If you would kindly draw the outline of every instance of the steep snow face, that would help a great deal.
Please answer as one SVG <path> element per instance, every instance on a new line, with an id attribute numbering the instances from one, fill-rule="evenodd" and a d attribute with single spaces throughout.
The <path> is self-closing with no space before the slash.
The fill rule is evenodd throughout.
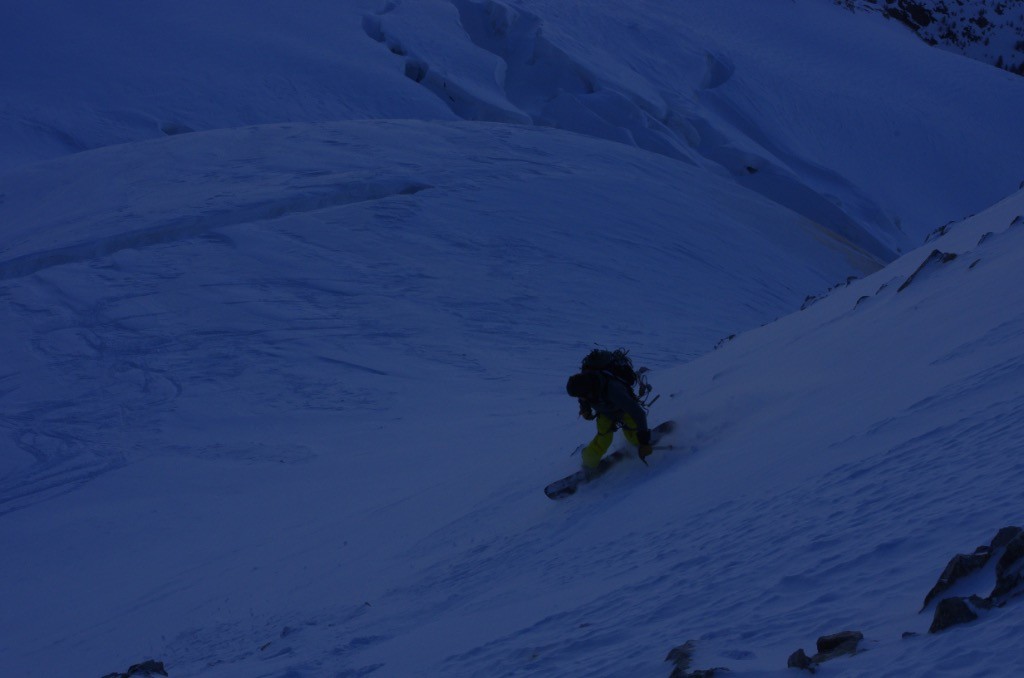
<path id="1" fill-rule="evenodd" d="M 24 442 L 40 443 L 38 465 L 75 486 L 65 494 L 20 468 L 21 487 L 51 496 L 11 502 L 0 524 L 2 581 L 9 583 L 1 613 L 3 674 L 57 676 L 71 661 L 97 675 L 152 655 L 166 662 L 174 677 L 378 673 L 382 675 L 659 675 L 669 648 L 696 639 L 695 667 L 725 666 L 743 675 L 787 675 L 786 656 L 819 635 L 851 628 L 863 631 L 869 651 L 834 665 L 849 674 L 928 674 L 947 666 L 992 673 L 1021 661 L 1021 618 L 1011 606 L 937 637 L 925 635 L 932 607 L 917 612 L 947 558 L 1020 521 L 1024 395 L 1019 340 L 1024 321 L 1019 272 L 1024 264 L 1024 191 L 801 312 L 741 336 L 683 367 L 654 371 L 662 396 L 651 417 L 679 421 L 679 430 L 648 467 L 628 463 L 565 502 L 549 502 L 540 488 L 575 465 L 566 452 L 591 434 L 590 424 L 565 425 L 576 412 L 550 375 L 585 348 L 574 337 L 617 321 L 584 292 L 606 278 L 590 258 L 619 236 L 589 231 L 590 241 L 530 231 L 531 220 L 555 205 L 534 182 L 555 181 L 554 194 L 584 196 L 567 217 L 601 194 L 652 156 L 566 134 L 477 126 L 380 123 L 248 130 L 192 136 L 208 153 L 181 167 L 180 140 L 159 143 L 115 173 L 124 152 L 83 154 L 75 162 L 100 164 L 145 196 L 148 172 L 183 190 L 179 202 L 209 207 L 212 228 L 175 239 L 166 234 L 78 262 L 63 261 L 5 281 L 5 421 Z M 720 227 L 691 236 L 670 227 L 647 234 L 677 264 L 650 278 L 622 268 L 644 311 L 665 311 L 635 333 L 628 313 L 615 336 L 639 345 L 678 337 L 690 306 L 765 284 L 791 265 L 769 271 L 755 284 L 697 261 L 726 246 L 753 268 L 773 259 L 744 246 L 751 233 L 729 210 L 756 210 L 767 224 L 775 208 L 753 196 L 712 197 L 723 183 L 694 187 L 714 208 Z M 347 170 L 346 182 L 369 170 L 377 195 L 358 194 L 330 174 L 298 176 L 278 149 L 285 143 L 304 165 L 341 165 L 356 148 L 394 140 L 381 161 L 405 159 L 400 180 L 373 166 Z M 205 161 L 217 163 L 223 181 L 261 182 L 260 217 L 226 225 Z M 502 206 L 515 235 L 460 217 L 459 205 Z M 447 155 L 436 167 L 405 154 L 424 129 Z M 692 170 L 666 160 L 647 167 L 642 183 L 677 182 Z M 303 211 L 326 186 L 348 198 Z M 20 175 L 42 197 L 49 171 Z M 137 216 L 158 221 L 162 199 L 155 195 Z M 647 284 L 687 291 L 681 302 L 644 288 Z M 98 474 L 90 462 L 113 452 L 112 468 Z M 504 192 L 510 185 L 533 199 L 526 207 Z M 529 158 L 552 152 L 542 171 Z M 109 217 L 85 228 L 102 234 Z"/>
<path id="2" fill-rule="evenodd" d="M 389 570 L 393 557 L 418 567 L 419 557 L 401 553 L 482 502 L 503 514 L 492 479 L 514 476 L 517 499 L 541 500 L 542 477 L 568 471 L 577 432 L 565 426 L 577 413 L 562 384 L 592 341 L 642 348 L 644 364 L 657 368 L 695 357 L 728 332 L 753 326 L 797 306 L 807 290 L 879 267 L 873 259 L 787 209 L 691 165 L 627 146 L 555 130 L 491 124 L 378 121 L 215 131 L 87 152 L 0 177 L 0 216 L 7 229 L 0 264 L 0 342 L 3 346 L 1 531 L 5 549 L 0 581 L 18 582 L 0 616 L 5 647 L 0 674 L 54 675 L 71 656 L 98 675 L 128 662 L 126 651 L 174 656 L 175 676 L 203 670 L 200 664 L 235 662 L 222 652 L 231 645 L 248 657 L 244 617 L 255 613 L 260 636 L 283 615 L 301 627 L 324 611 L 331 626 L 400 583 Z M 292 587 L 293 566 L 314 569 L 306 594 Z M 179 645 L 179 634 L 198 639 L 192 652 Z M 313 663 L 327 669 L 319 650 L 307 648 Z M 254 671 L 247 662 L 214 673 Z M 89 631 L 81 620 L 93 617 L 104 620 Z"/>
<path id="3" fill-rule="evenodd" d="M 977 0 L 950 2 L 943 0 L 899 0 L 881 5 L 875 0 L 836 0 L 837 4 L 860 11 L 878 12 L 889 18 L 898 20 L 914 31 L 925 41 L 1020 75 L 1024 75 L 1024 9 L 1019 2 L 1009 2 L 1005 0 Z"/>
<path id="4" fill-rule="evenodd" d="M 1024 660 L 1024 650 L 1010 639 L 1023 632 L 1019 601 L 976 624 L 940 635 L 900 640 L 904 631 L 926 634 L 935 602 L 919 612 L 925 595 L 952 554 L 987 542 L 1000 527 L 1021 522 L 1024 436 L 1024 366 L 1019 347 L 1024 318 L 1019 277 L 1024 258 L 1024 191 L 951 228 L 947 234 L 873 275 L 844 287 L 809 309 L 737 338 L 726 347 L 673 373 L 680 386 L 673 402 L 696 450 L 685 460 L 665 460 L 667 472 L 645 481 L 641 496 L 631 495 L 630 511 L 645 515 L 660 511 L 688 517 L 638 538 L 638 544 L 661 544 L 688 564 L 654 596 L 689 638 L 705 637 L 704 665 L 763 668 L 762 658 L 779 667 L 789 652 L 823 634 L 854 628 L 866 633 L 869 651 L 836 667 L 844 675 L 927 675 L 941 668 L 997 676 Z M 712 521 L 719 537 L 701 541 Z M 741 608 L 749 614 L 737 626 L 733 613 Z"/>

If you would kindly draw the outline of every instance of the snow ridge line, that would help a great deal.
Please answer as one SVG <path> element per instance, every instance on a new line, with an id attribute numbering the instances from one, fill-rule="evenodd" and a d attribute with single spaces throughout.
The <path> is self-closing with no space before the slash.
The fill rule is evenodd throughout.
<path id="1" fill-rule="evenodd" d="M 438 97 L 461 119 L 550 127 L 623 143 L 693 164 L 699 164 L 686 140 L 693 130 L 677 117 L 664 101 L 651 101 L 637 93 L 607 83 L 600 75 L 559 47 L 546 36 L 541 18 L 536 14 L 492 0 L 450 0 L 467 40 L 481 50 L 497 57 L 502 67 L 495 76 L 498 96 L 492 97 L 431 64 L 430 58 L 412 53 L 381 19 L 399 7 L 391 2 L 383 11 L 363 16 L 363 31 L 373 40 L 386 46 L 390 52 L 403 60 L 405 75 Z M 727 81 L 733 72 L 722 62 L 708 58 L 715 63 L 714 73 L 707 77 L 712 87 Z"/>
<path id="2" fill-rule="evenodd" d="M 27 276 L 51 267 L 97 259 L 125 249 L 135 249 L 193 238 L 222 228 L 260 221 L 270 221 L 290 215 L 314 212 L 336 207 L 414 194 L 432 187 L 423 183 L 405 180 L 342 183 L 318 188 L 314 191 L 287 199 L 275 199 L 240 207 L 174 218 L 154 225 L 57 248 L 24 255 L 0 262 L 0 280 L 8 280 Z"/>

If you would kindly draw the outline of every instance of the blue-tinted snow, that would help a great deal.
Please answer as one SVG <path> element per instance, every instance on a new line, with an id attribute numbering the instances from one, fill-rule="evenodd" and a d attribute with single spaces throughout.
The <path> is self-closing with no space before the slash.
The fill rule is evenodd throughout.
<path id="1" fill-rule="evenodd" d="M 457 675 L 667 675 L 667 650 L 696 638 L 696 667 L 726 666 L 739 675 L 784 675 L 787 655 L 822 634 L 861 629 L 870 651 L 828 667 L 835 675 L 993 674 L 1021 663 L 1021 624 L 1012 606 L 938 637 L 899 638 L 930 623 L 917 609 L 948 558 L 1021 521 L 1023 263 L 1021 79 L 926 46 L 898 26 L 821 3 L 588 3 L 419 0 L 415 2 L 187 3 L 154 6 L 50 0 L 15 7 L 0 25 L 4 106 L 0 112 L 0 428 L 0 675 L 102 675 L 153 656 L 179 676 Z M 594 342 L 630 347 L 662 394 L 651 417 L 680 421 L 673 449 L 611 475 L 565 502 L 549 502 L 540 488 L 579 463 L 568 453 L 592 433 L 563 391 L 564 379 Z M 862 277 L 796 314 L 802 300 L 852 276 Z M 926 267 L 900 290 L 936 249 L 957 258 Z M 918 248 L 926 232 L 950 222 L 946 235 Z"/>

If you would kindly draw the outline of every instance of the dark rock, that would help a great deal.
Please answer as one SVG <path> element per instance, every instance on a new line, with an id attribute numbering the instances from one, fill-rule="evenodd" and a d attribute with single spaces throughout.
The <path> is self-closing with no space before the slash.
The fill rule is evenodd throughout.
<path id="1" fill-rule="evenodd" d="M 990 599 L 1001 600 L 1008 597 L 1024 584 L 1024 532 L 1018 532 L 1005 546 L 1005 550 L 996 565 L 996 574 L 997 580 L 996 585 L 990 596 Z"/>
<path id="2" fill-rule="evenodd" d="M 103 678 L 145 678 L 155 676 L 168 676 L 163 663 L 155 660 L 148 660 L 144 662 L 130 666 L 127 672 L 123 673 L 116 672 L 105 675 Z"/>
<path id="3" fill-rule="evenodd" d="M 689 671 L 696 645 L 694 641 L 690 640 L 670 650 L 665 661 L 674 663 L 674 669 L 669 678 L 711 678 L 720 673 L 728 673 L 729 669 L 722 667 Z"/>
<path id="4" fill-rule="evenodd" d="M 163 663 L 153 660 L 148 660 L 143 663 L 131 666 L 128 672 L 128 676 L 154 676 L 152 675 L 168 676 Z"/>
<path id="5" fill-rule="evenodd" d="M 694 641 L 688 639 L 684 644 L 674 647 L 667 655 L 665 661 L 673 663 L 676 669 L 684 671 L 688 669 L 692 661 L 692 657 L 696 647 Z"/>
<path id="6" fill-rule="evenodd" d="M 1024 529 L 1016 526 L 1010 526 L 1001 529 L 993 539 L 990 545 L 991 550 L 994 551 L 1008 545 L 1024 533 Z"/>
<path id="7" fill-rule="evenodd" d="M 924 243 L 926 244 L 947 234 L 954 222 L 948 222 L 942 226 L 938 227 L 926 236 Z"/>
<path id="8" fill-rule="evenodd" d="M 787 667 L 808 670 L 812 672 L 814 671 L 814 662 L 806 654 L 802 647 L 790 655 L 787 662 Z"/>
<path id="9" fill-rule="evenodd" d="M 956 597 L 943 599 L 937 606 L 933 620 L 928 632 L 933 634 L 956 625 L 967 623 L 975 620 L 979 617 L 964 598 Z"/>
<path id="10" fill-rule="evenodd" d="M 820 637 L 817 641 L 817 645 L 818 655 L 813 659 L 818 662 L 833 658 L 842 654 L 856 654 L 857 646 L 864 637 L 862 633 L 853 631 L 846 631 L 839 633 Z"/>
<path id="11" fill-rule="evenodd" d="M 952 253 L 947 253 L 937 250 L 933 250 L 917 269 L 907 279 L 897 290 L 898 293 L 904 290 L 924 271 L 935 266 L 947 263 L 956 259 L 958 254 Z"/>
<path id="12" fill-rule="evenodd" d="M 858 276 L 848 276 L 846 280 L 830 287 L 826 290 L 823 296 L 819 297 L 815 295 L 807 295 L 801 306 L 801 310 L 805 310 L 821 299 L 827 296 L 836 290 L 847 287 L 853 282 L 859 279 Z"/>
<path id="13" fill-rule="evenodd" d="M 990 547 L 982 546 L 977 548 L 973 554 L 957 554 L 948 563 L 936 583 L 926 596 L 922 607 L 923 611 L 936 596 L 948 589 L 960 579 L 981 569 L 986 565 L 991 555 Z"/>
<path id="14" fill-rule="evenodd" d="M 935 633 L 955 625 L 971 622 L 977 619 L 979 610 L 989 610 L 996 606 L 1003 606 L 1011 598 L 1024 592 L 1024 528 L 1011 526 L 1000 529 L 988 546 L 981 546 L 971 555 L 958 554 L 949 563 L 937 583 L 925 598 L 925 606 L 939 593 L 949 588 L 955 581 L 984 567 L 993 556 L 1000 554 L 995 568 L 996 584 L 990 595 L 984 598 L 974 594 L 967 598 L 955 597 L 943 599 L 936 607 L 929 633 Z"/>
<path id="15" fill-rule="evenodd" d="M 812 657 L 808 657 L 802 648 L 793 653 L 788 659 L 787 663 L 788 667 L 806 670 L 814 673 L 820 664 L 846 654 L 856 654 L 860 642 L 864 637 L 862 633 L 854 631 L 846 631 L 835 634 L 819 637 L 816 644 L 818 652 Z"/>
<path id="16" fill-rule="evenodd" d="M 915 31 L 928 26 L 936 20 L 928 8 L 924 7 L 921 3 L 914 0 L 898 0 L 896 6 L 887 6 L 883 12 L 885 16 L 896 19 L 911 29 Z"/>
<path id="17" fill-rule="evenodd" d="M 715 346 L 713 350 L 717 350 L 727 343 L 735 339 L 737 335 L 735 334 L 731 334 L 726 337 L 718 341 Z"/>
<path id="18" fill-rule="evenodd" d="M 925 598 L 922 610 L 938 595 L 948 589 L 959 580 L 983 568 L 994 554 L 1003 549 L 1003 553 L 996 566 L 997 584 L 988 599 L 995 600 L 1001 599 L 1024 582 L 1024 560 L 1024 529 L 1016 526 L 1009 526 L 999 530 L 988 546 L 979 546 L 972 555 L 958 554 L 952 558 L 943 571 L 935 585 Z M 985 600 L 973 595 L 972 600 Z M 976 605 L 983 610 L 988 608 L 984 605 Z"/>

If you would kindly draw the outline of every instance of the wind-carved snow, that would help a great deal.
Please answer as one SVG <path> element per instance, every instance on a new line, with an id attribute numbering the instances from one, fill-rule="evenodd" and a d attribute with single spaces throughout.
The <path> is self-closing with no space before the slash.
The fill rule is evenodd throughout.
<path id="1" fill-rule="evenodd" d="M 736 68 L 727 55 L 705 52 L 705 70 L 695 95 L 716 114 L 713 118 L 692 105 L 672 106 L 664 97 L 645 95 L 623 84 L 623 78 L 607 77 L 549 40 L 539 16 L 494 0 L 452 0 L 450 5 L 437 1 L 430 3 L 389 3 L 380 13 L 364 15 L 363 28 L 370 38 L 385 45 L 404 65 L 405 76 L 436 94 L 461 119 L 554 127 L 634 146 L 692 164 L 724 170 L 745 186 L 799 213 L 880 260 L 892 258 L 892 249 L 864 230 L 863 222 L 897 233 L 898 227 L 861 191 L 835 172 L 806 162 L 773 143 L 749 114 L 740 110 L 726 97 L 713 96 L 731 80 Z M 420 17 L 431 11 L 449 15 L 448 32 L 442 49 L 465 56 L 457 61 L 443 55 L 436 35 L 426 40 L 417 27 L 429 24 Z M 848 205 L 841 204 L 831 193 L 845 195 Z M 814 188 L 805 182 L 808 177 L 816 178 Z M 720 119 L 730 126 L 722 130 Z"/>
<path id="2" fill-rule="evenodd" d="M 480 120 L 549 126 L 625 143 L 676 158 L 694 162 L 692 150 L 666 124 L 668 116 L 664 102 L 647 101 L 633 93 L 609 87 L 602 78 L 547 38 L 539 17 L 523 9 L 492 1 L 455 0 L 450 4 L 457 12 L 457 20 L 462 32 L 451 37 L 455 41 L 468 42 L 478 49 L 477 61 L 483 60 L 494 71 L 490 82 L 474 82 L 442 64 L 432 65 L 429 56 L 420 54 L 418 49 L 405 47 L 404 32 L 416 29 L 412 18 L 423 9 L 419 6 L 407 11 L 408 5 L 389 4 L 380 14 L 364 16 L 364 28 L 370 38 L 387 45 L 392 53 L 404 59 L 406 76 L 427 88 L 448 105 L 458 117 L 468 120 Z M 399 21 L 391 15 L 397 8 L 410 21 Z M 398 26 L 393 34 L 387 23 L 392 21 Z"/>
<path id="3" fill-rule="evenodd" d="M 279 218 L 398 195 L 411 195 L 429 187 L 425 185 L 413 182 L 379 182 L 370 180 L 334 185 L 313 185 L 306 192 L 293 196 L 277 196 L 250 205 L 240 204 L 227 209 L 216 209 L 194 215 L 175 217 L 163 222 L 135 229 L 125 229 L 110 235 L 49 250 L 34 252 L 0 260 L 0 280 L 26 276 L 50 267 L 100 258 L 128 248 L 139 248 L 202 236 L 225 227 Z"/>

